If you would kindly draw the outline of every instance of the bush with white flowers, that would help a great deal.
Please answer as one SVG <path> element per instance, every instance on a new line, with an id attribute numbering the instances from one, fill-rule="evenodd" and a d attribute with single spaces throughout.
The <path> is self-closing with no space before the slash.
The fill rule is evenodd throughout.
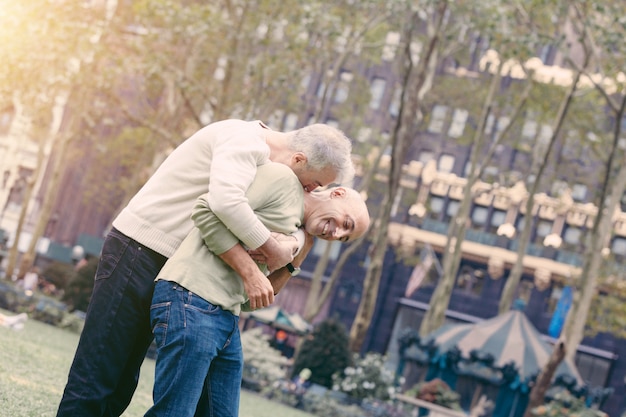
<path id="1" fill-rule="evenodd" d="M 377 353 L 368 353 L 363 357 L 355 353 L 353 360 L 353 365 L 347 367 L 341 372 L 333 374 L 333 390 L 339 391 L 348 395 L 355 400 L 370 399 L 388 400 L 396 391 L 393 384 L 394 380 L 394 373 L 385 366 L 385 356 Z"/>
<path id="2" fill-rule="evenodd" d="M 244 360 L 244 364 L 243 377 L 257 382 L 262 386 L 267 386 L 280 379 L 285 378 L 287 369 L 290 363 L 289 359 L 281 355 L 281 352 L 275 349 L 270 346 L 270 337 L 262 332 L 262 328 L 256 327 L 241 333 L 241 338 Z"/>

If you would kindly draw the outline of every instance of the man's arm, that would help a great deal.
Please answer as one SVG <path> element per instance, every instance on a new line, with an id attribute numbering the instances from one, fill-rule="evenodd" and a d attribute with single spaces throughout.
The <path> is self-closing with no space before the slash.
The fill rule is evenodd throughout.
<path id="1" fill-rule="evenodd" d="M 219 255 L 222 260 L 238 273 L 242 279 L 245 290 L 249 298 L 249 306 L 251 310 L 266 307 L 270 305 L 274 302 L 274 290 L 269 280 L 240 244 L 237 244 L 230 249 Z"/>
<path id="2" fill-rule="evenodd" d="M 290 262 L 293 258 L 292 253 L 282 245 L 270 236 L 270 232 L 257 217 L 250 206 L 245 194 L 256 174 L 258 165 L 268 161 L 269 151 L 265 142 L 258 138 L 250 140 L 249 134 L 244 135 L 238 132 L 224 133 L 224 139 L 214 146 L 208 193 L 203 201 L 234 235 L 248 247 L 259 250 L 266 256 L 268 268 L 272 271 Z M 203 227 L 196 223 L 197 228 Z"/>
<path id="3" fill-rule="evenodd" d="M 274 300 L 274 290 L 269 280 L 239 242 L 237 238 L 209 208 L 204 195 L 198 199 L 192 211 L 192 218 L 197 226 L 207 248 L 217 255 L 233 269 L 242 279 L 247 294 L 250 300 L 250 308 L 255 309 L 269 306 Z M 293 253 L 293 243 L 285 239 L 284 246 L 287 251 Z"/>
<path id="4" fill-rule="evenodd" d="M 268 278 L 273 288 L 274 295 L 277 295 L 279 292 L 286 284 L 291 277 L 291 272 L 285 266 L 269 274 Z M 315 239 L 310 235 L 305 233 L 306 237 L 304 245 L 292 262 L 292 266 L 299 268 L 312 248 Z"/>

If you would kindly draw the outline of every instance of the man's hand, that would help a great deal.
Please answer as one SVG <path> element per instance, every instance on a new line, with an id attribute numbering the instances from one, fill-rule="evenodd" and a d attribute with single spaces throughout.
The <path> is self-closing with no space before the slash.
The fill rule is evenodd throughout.
<path id="1" fill-rule="evenodd" d="M 242 277 L 243 282 L 246 293 L 248 293 L 250 309 L 253 310 L 269 306 L 274 302 L 274 289 L 266 276 L 257 268 L 257 273 L 253 274 L 253 276 Z"/>
<path id="2" fill-rule="evenodd" d="M 269 306 L 274 302 L 274 290 L 269 280 L 240 244 L 238 244 L 220 255 L 220 258 L 238 273 L 243 282 L 244 288 L 249 298 L 249 304 L 251 309 L 257 309 Z"/>
<path id="3" fill-rule="evenodd" d="M 265 260 L 259 259 L 251 253 L 251 255 L 254 259 L 266 264 L 270 273 L 292 262 L 294 254 L 297 249 L 297 240 L 293 237 L 289 237 L 281 238 L 280 241 L 272 234 L 269 239 L 261 246 L 256 250 Z"/>
<path id="4" fill-rule="evenodd" d="M 294 254 L 298 251 L 299 247 L 298 241 L 294 235 L 275 232 L 271 232 L 271 238 L 274 238 L 278 244 L 283 247 L 283 250 L 287 249 L 292 250 L 292 254 Z M 257 262 L 263 264 L 268 264 L 268 260 L 266 255 L 258 248 L 255 250 L 248 250 L 248 252 L 252 258 Z M 273 270 L 269 267 L 270 271 Z"/>
<path id="5" fill-rule="evenodd" d="M 268 276 L 269 281 L 270 281 L 274 291 L 275 296 L 283 288 L 291 277 L 291 273 L 284 267 L 276 271 L 275 271 Z M 304 246 L 292 262 L 295 266 L 299 267 L 303 262 L 309 252 L 312 248 L 314 241 L 313 237 L 310 235 L 305 233 L 305 241 Z"/>

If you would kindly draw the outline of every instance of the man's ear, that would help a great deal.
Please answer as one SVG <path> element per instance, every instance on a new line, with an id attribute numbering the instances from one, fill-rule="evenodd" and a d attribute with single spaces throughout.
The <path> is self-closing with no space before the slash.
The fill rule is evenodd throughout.
<path id="1" fill-rule="evenodd" d="M 295 166 L 301 163 L 303 163 L 305 166 L 308 160 L 305 154 L 301 152 L 294 152 L 296 153 L 292 154 L 292 162 L 294 165 Z"/>
<path id="2" fill-rule="evenodd" d="M 330 194 L 330 198 L 341 197 L 341 198 L 345 197 L 346 193 L 346 189 L 342 187 L 336 187 L 332 189 Z"/>

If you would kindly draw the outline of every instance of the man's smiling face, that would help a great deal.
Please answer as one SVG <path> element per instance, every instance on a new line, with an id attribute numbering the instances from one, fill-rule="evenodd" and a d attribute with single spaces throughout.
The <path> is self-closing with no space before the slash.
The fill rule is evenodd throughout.
<path id="1" fill-rule="evenodd" d="M 344 242 L 356 239 L 364 234 L 369 226 L 369 216 L 365 204 L 354 190 L 348 190 L 338 187 L 331 195 L 331 199 L 321 202 L 311 209 L 307 216 L 305 223 L 305 230 L 313 236 L 326 240 L 339 240 Z"/>

